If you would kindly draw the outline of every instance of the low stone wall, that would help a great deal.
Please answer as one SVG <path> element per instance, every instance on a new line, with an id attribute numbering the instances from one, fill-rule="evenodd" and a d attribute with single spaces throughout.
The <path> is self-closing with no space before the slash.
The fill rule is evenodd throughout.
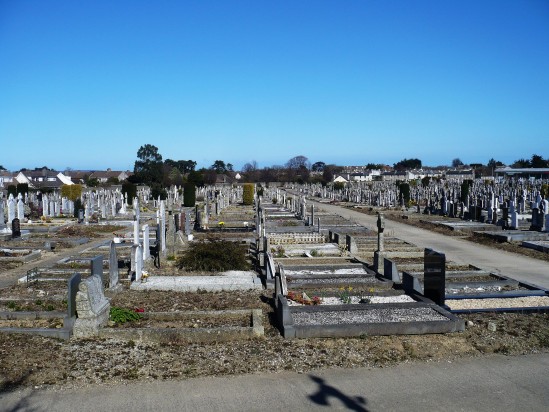
<path id="1" fill-rule="evenodd" d="M 324 235 L 319 233 L 306 233 L 300 232 L 298 233 L 269 233 L 269 239 L 270 245 L 302 244 L 321 244 L 326 243 L 326 239 Z"/>

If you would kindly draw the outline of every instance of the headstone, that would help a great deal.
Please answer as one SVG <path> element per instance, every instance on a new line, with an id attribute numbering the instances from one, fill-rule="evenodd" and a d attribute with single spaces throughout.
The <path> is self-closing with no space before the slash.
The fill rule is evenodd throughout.
<path id="1" fill-rule="evenodd" d="M 18 238 L 21 237 L 20 221 L 18 218 L 14 218 L 12 221 L 12 239 Z"/>
<path id="2" fill-rule="evenodd" d="M 90 259 L 91 266 L 91 272 L 92 276 L 98 276 L 103 281 L 102 285 L 103 287 L 105 283 L 103 277 L 103 257 L 104 256 L 100 255 L 94 257 Z"/>
<path id="3" fill-rule="evenodd" d="M 142 226 L 143 246 L 143 258 L 145 262 L 150 256 L 150 247 L 149 249 L 150 243 L 150 229 L 148 224 L 146 224 Z"/>
<path id="4" fill-rule="evenodd" d="M 76 295 L 76 308 L 77 318 L 74 324 L 73 333 L 75 337 L 85 337 L 94 336 L 99 334 L 99 329 L 107 324 L 109 317 L 110 307 L 110 303 L 103 293 L 102 279 L 97 276 L 91 276 L 80 282 L 79 289 Z"/>
<path id="5" fill-rule="evenodd" d="M 427 298 L 432 300 L 436 305 L 444 305 L 445 299 L 445 262 L 446 264 L 445 254 L 437 252 L 431 249 L 426 248 L 424 252 L 424 296 Z"/>
<path id="6" fill-rule="evenodd" d="M 81 281 L 81 275 L 78 273 L 74 273 L 71 277 L 68 282 L 68 294 L 67 298 L 68 312 L 68 317 L 76 317 L 76 295 L 78 291 L 79 285 Z"/>
<path id="7" fill-rule="evenodd" d="M 113 241 L 110 242 L 109 266 L 109 288 L 113 288 L 117 286 L 119 281 L 119 275 L 118 260 L 116 248 L 116 243 Z"/>

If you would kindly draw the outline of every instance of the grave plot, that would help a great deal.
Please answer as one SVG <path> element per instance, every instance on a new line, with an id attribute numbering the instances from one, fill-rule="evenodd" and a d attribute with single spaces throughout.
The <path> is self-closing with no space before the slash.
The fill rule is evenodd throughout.
<path id="1" fill-rule="evenodd" d="M 419 272 L 414 273 L 402 272 L 403 289 L 409 293 L 417 293 L 433 300 L 437 303 L 446 307 L 453 313 L 464 313 L 490 311 L 544 312 L 549 310 L 549 292 L 536 286 L 522 282 L 506 277 L 480 270 L 447 270 L 442 260 L 434 269 L 426 262 L 423 273 Z"/>
<path id="2" fill-rule="evenodd" d="M 251 206 L 234 206 L 234 205 L 223 209 L 220 213 L 216 215 L 214 214 L 210 219 L 210 228 L 217 228 L 223 230 L 241 230 L 252 231 L 254 226 L 254 212 Z"/>
<path id="3" fill-rule="evenodd" d="M 355 336 L 364 335 L 443 333 L 463 330 L 464 326 L 463 322 L 442 308 L 430 302 L 418 302 L 415 294 L 406 295 L 401 291 L 391 289 L 392 282 L 377 279 L 375 274 L 361 264 L 348 263 L 339 265 L 293 266 L 280 267 L 275 279 L 275 289 L 277 320 L 285 338 L 302 337 Z"/>
<path id="4" fill-rule="evenodd" d="M 35 235 L 24 239 L 18 239 L 16 244 L 11 241 L 0 242 L 0 248 L 9 248 L 12 246 L 16 246 L 20 248 L 26 248 L 35 250 L 56 251 L 73 248 L 73 247 L 87 243 L 90 238 L 79 238 L 77 237 L 67 238 L 56 236 L 49 236 L 47 237 Z"/>
<path id="5" fill-rule="evenodd" d="M 477 236 L 487 237 L 496 241 L 501 242 L 518 243 L 528 241 L 549 241 L 549 233 L 544 232 L 540 232 L 525 230 L 505 230 L 503 231 L 495 231 L 475 232 L 474 235 Z"/>
<path id="6" fill-rule="evenodd" d="M 289 306 L 287 299 L 280 293 L 277 298 L 277 320 L 282 333 L 285 338 L 337 337 L 373 335 L 416 334 L 437 333 L 446 333 L 464 330 L 464 322 L 458 318 L 437 305 L 417 302 L 413 303 L 398 303 L 325 305 L 309 306 Z"/>
<path id="7" fill-rule="evenodd" d="M 111 321 L 109 327 L 103 328 L 98 332 L 100 337 L 137 341 L 164 343 L 202 342 L 218 342 L 247 339 L 264 335 L 264 329 L 262 323 L 262 311 L 258 309 L 244 310 L 197 311 L 155 312 L 140 313 L 138 318 L 126 323 L 118 323 Z"/>
<path id="8" fill-rule="evenodd" d="M 373 272 L 360 263 L 353 263 L 349 261 L 338 263 L 334 262 L 330 264 L 314 264 L 314 260 L 309 264 L 295 265 L 284 265 L 279 269 L 281 276 L 285 278 L 289 290 L 323 288 L 335 289 L 342 288 L 354 288 L 355 290 L 379 288 L 390 288 L 393 283 L 378 279 Z"/>
<path id="9" fill-rule="evenodd" d="M 476 231 L 498 231 L 503 228 L 500 226 L 496 226 L 492 224 L 471 221 L 451 220 L 425 220 L 419 219 L 420 223 L 430 224 L 448 229 L 452 231 L 460 232 L 465 233 L 472 233 Z"/>
<path id="10" fill-rule="evenodd" d="M 549 240 L 544 240 L 542 241 L 523 241 L 522 244 L 523 247 L 532 249 L 540 251 L 545 253 L 549 253 Z"/>
<path id="11" fill-rule="evenodd" d="M 48 287 L 35 288 L 24 285 L 17 285 L 0 290 L 0 333 L 15 333 L 30 334 L 61 339 L 70 339 L 75 319 L 75 305 L 74 298 L 81 278 L 80 274 L 74 274 L 69 280 L 63 282 L 64 288 L 54 282 L 43 283 Z"/>

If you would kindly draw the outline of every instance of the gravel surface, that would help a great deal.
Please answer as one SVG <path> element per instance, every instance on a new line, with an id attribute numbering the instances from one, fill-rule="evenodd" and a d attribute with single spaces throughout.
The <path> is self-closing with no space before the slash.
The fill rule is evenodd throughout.
<path id="1" fill-rule="evenodd" d="M 549 306 L 549 297 L 542 296 L 542 297 L 533 296 L 531 297 L 509 298 L 468 299 L 447 299 L 445 302 L 448 307 L 453 310 L 470 309 L 506 308 L 534 307 L 545 306 Z"/>
<path id="2" fill-rule="evenodd" d="M 294 283 L 305 284 L 326 284 L 361 283 L 379 283 L 379 280 L 376 279 L 375 276 L 363 276 L 365 277 L 347 278 L 313 278 L 309 279 L 305 278 L 300 278 L 294 279 L 289 276 L 287 279 L 288 284 Z"/>
<path id="3" fill-rule="evenodd" d="M 371 296 L 365 295 L 363 296 L 350 296 L 348 304 L 361 304 L 361 299 L 368 299 L 370 304 L 391 303 L 396 303 L 415 302 L 415 300 L 409 296 L 405 295 L 389 296 Z M 343 304 L 341 297 L 322 297 L 320 305 L 339 305 Z M 304 306 L 303 304 L 296 302 L 292 300 L 288 300 L 289 306 Z"/>
<path id="4" fill-rule="evenodd" d="M 449 320 L 431 308 L 408 308 L 404 309 L 394 308 L 389 309 L 375 309 L 360 311 L 361 310 L 345 311 L 323 312 L 297 312 L 292 314 L 295 325 L 319 325 L 342 324 L 378 323 L 393 322 L 433 321 L 444 321 Z"/>

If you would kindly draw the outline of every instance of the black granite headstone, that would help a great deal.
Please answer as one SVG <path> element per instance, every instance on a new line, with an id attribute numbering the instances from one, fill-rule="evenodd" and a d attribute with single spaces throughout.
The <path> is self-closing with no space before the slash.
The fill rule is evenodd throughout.
<path id="1" fill-rule="evenodd" d="M 426 248 L 424 252 L 424 296 L 439 305 L 444 305 L 445 299 L 445 254 L 437 252 L 431 249 Z"/>
<path id="2" fill-rule="evenodd" d="M 20 220 L 17 218 L 16 218 L 12 220 L 12 239 L 21 237 Z"/>

